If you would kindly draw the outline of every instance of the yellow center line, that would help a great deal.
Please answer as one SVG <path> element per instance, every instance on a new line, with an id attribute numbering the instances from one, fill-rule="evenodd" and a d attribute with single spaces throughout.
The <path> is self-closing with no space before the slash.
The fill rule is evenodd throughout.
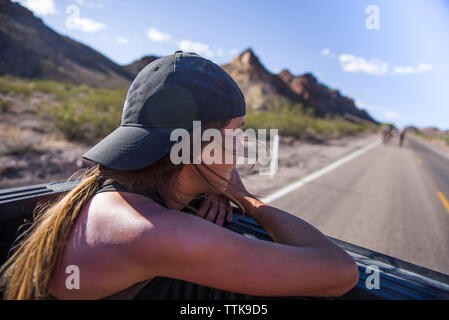
<path id="1" fill-rule="evenodd" d="M 449 214 L 449 202 L 446 198 L 444 194 L 442 192 L 438 192 L 438 195 L 441 201 L 448 212 Z"/>
<path id="2" fill-rule="evenodd" d="M 419 156 L 417 159 L 418 164 L 422 165 L 420 164 L 422 164 L 422 160 Z"/>

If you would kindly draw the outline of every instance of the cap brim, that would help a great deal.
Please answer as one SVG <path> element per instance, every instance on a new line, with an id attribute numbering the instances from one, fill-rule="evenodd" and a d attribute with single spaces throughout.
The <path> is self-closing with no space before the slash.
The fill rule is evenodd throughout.
<path id="1" fill-rule="evenodd" d="M 171 148 L 177 141 L 170 141 L 170 133 L 172 129 L 166 128 L 149 128 L 130 126 L 120 126 L 84 154 L 82 156 L 83 158 L 103 165 L 110 168 L 121 170 L 135 170 L 143 168 L 156 162 L 169 152 Z"/>

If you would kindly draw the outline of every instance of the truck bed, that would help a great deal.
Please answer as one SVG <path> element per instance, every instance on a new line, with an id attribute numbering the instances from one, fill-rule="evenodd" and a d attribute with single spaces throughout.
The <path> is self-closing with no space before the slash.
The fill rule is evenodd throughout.
<path id="1" fill-rule="evenodd" d="M 330 238 L 352 256 L 358 265 L 360 277 L 357 286 L 343 296 L 335 299 L 359 299 L 363 300 L 376 299 L 400 300 L 409 299 L 426 300 L 449 299 L 449 276 L 399 259 L 336 239 Z M 14 241 L 19 234 L 18 228 L 28 222 L 32 222 L 32 213 L 37 203 L 43 201 L 50 201 L 73 188 L 79 181 L 75 180 L 68 182 L 61 182 L 35 185 L 9 189 L 0 190 L 0 264 L 3 264 Z M 268 241 L 273 241 L 265 230 L 254 220 L 241 214 L 239 208 L 234 208 L 233 221 L 224 225 L 224 227 L 249 237 L 254 237 Z M 373 270 L 377 270 L 380 278 L 379 287 L 370 289 L 366 283 L 368 277 L 373 274 Z"/>

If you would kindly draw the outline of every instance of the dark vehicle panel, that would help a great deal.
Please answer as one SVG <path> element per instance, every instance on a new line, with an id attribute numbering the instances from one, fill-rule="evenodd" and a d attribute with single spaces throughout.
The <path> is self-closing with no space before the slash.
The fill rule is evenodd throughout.
<path id="1" fill-rule="evenodd" d="M 335 242 L 352 256 L 357 263 L 360 276 L 357 286 L 339 299 L 424 299 L 428 300 L 441 299 L 449 299 L 449 276 L 408 262 L 339 240 L 331 238 Z M 9 189 L 0 190 L 0 264 L 4 263 L 15 239 L 20 234 L 19 227 L 27 223 L 31 223 L 33 210 L 38 203 L 52 200 L 73 188 L 79 181 L 74 181 L 43 184 Z M 242 215 L 238 208 L 234 208 L 233 222 L 224 225 L 229 229 L 249 237 L 254 237 L 268 241 L 273 241 L 261 226 L 251 218 Z M 379 274 L 379 288 L 368 289 L 367 284 L 375 269 Z"/>

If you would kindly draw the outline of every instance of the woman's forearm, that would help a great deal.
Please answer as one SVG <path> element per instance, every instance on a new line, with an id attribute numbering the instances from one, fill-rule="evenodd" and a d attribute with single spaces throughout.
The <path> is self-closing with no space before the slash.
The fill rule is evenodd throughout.
<path id="1" fill-rule="evenodd" d="M 253 197 L 247 190 L 243 184 L 236 168 L 231 175 L 231 179 L 232 183 L 228 185 L 228 193 L 232 196 L 244 207 L 246 214 L 256 220 L 271 237 L 277 242 L 294 246 L 303 247 L 310 247 L 331 248 L 333 252 L 344 253 L 344 256 L 348 256 L 345 251 L 341 249 L 313 226 L 301 219 L 293 215 L 281 210 L 268 205 Z"/>
<path id="2" fill-rule="evenodd" d="M 256 199 L 249 194 L 236 193 L 232 196 L 243 206 L 246 215 L 252 218 L 259 223 L 275 242 L 291 246 L 296 248 L 291 252 L 298 252 L 300 259 L 304 259 L 304 252 L 312 254 L 314 263 L 318 265 L 320 270 L 326 270 L 325 272 L 330 282 L 337 281 L 338 284 L 334 292 L 329 294 L 331 296 L 339 296 L 345 293 L 357 283 L 359 276 L 357 265 L 351 256 L 317 229 L 303 220 L 293 215 L 281 210 L 268 205 Z"/>
<path id="3" fill-rule="evenodd" d="M 285 244 L 302 247 L 333 247 L 331 248 L 339 247 L 332 242 L 323 234 L 313 226 L 301 219 L 293 215 L 281 210 L 268 205 L 258 200 L 248 196 L 241 199 L 249 216 L 255 220 L 267 231 L 274 241 Z"/>

